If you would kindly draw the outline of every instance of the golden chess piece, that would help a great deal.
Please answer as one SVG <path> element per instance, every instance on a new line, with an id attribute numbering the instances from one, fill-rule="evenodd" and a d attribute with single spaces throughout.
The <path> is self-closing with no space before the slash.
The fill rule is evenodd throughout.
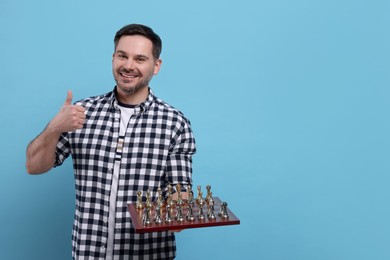
<path id="1" fill-rule="evenodd" d="M 208 185 L 206 187 L 207 192 L 205 200 L 207 204 L 208 203 L 209 203 L 210 198 L 212 197 L 211 187 L 212 186 Z"/>
<path id="2" fill-rule="evenodd" d="M 146 199 L 145 206 L 150 209 L 151 207 L 152 209 L 152 206 L 150 192 L 151 191 L 147 190 L 146 195 Z"/>
<path id="3" fill-rule="evenodd" d="M 164 200 L 162 195 L 162 191 L 160 187 L 157 189 L 157 192 L 158 196 L 157 194 L 157 200 L 156 205 L 157 205 L 161 208 L 163 206 Z"/>
<path id="4" fill-rule="evenodd" d="M 138 191 L 137 194 L 136 208 L 138 209 L 142 209 L 143 208 L 142 195 L 142 191 Z"/>

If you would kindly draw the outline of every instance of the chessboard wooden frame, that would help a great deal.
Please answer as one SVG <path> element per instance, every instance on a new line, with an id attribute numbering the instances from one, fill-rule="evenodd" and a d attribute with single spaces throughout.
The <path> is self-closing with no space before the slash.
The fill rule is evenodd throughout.
<path id="1" fill-rule="evenodd" d="M 227 210 L 229 217 L 227 218 L 221 218 L 218 214 L 222 201 L 217 197 L 213 197 L 214 201 L 214 207 L 215 219 L 213 220 L 206 219 L 202 220 L 187 221 L 179 222 L 174 219 L 176 212 L 175 208 L 173 211 L 172 218 L 172 223 L 165 223 L 159 224 L 152 221 L 152 223 L 148 225 L 144 225 L 142 221 L 143 209 L 137 209 L 135 203 L 128 204 L 128 209 L 130 213 L 133 225 L 135 229 L 136 233 L 143 233 L 165 231 L 169 230 L 173 231 L 193 228 L 212 227 L 216 226 L 239 225 L 240 221 L 232 211 L 227 206 Z M 195 218 L 199 209 L 197 205 L 194 205 L 193 210 Z M 184 217 L 187 213 L 188 206 L 185 205 L 183 208 L 183 215 Z M 153 219 L 155 213 L 153 209 L 151 211 L 151 219 Z M 204 213 L 207 214 L 207 207 L 205 204 L 204 209 Z M 163 210 L 162 218 L 165 216 L 165 211 Z"/>

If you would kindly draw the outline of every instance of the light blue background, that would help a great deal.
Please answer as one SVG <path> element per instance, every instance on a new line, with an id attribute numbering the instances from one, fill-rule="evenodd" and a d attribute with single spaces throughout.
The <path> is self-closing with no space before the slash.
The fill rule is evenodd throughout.
<path id="1" fill-rule="evenodd" d="M 25 147 L 58 111 L 65 99 L 67 90 L 72 88 L 75 99 L 109 92 L 114 85 L 111 72 L 114 32 L 127 23 L 143 23 L 152 27 L 163 39 L 163 68 L 150 84 L 157 95 L 184 112 L 191 120 L 198 144 L 198 152 L 194 158 L 194 185 L 212 185 L 214 194 L 224 199 L 241 220 L 240 226 L 185 230 L 177 235 L 178 259 L 266 259 L 329 260 L 390 259 L 390 159 L 389 87 L 390 81 L 390 2 L 370 0 L 301 0 L 181 1 L 177 0 L 131 1 L 43 1 L 1 0 L 0 5 L 0 81 L 2 92 L 0 106 L 2 113 L 0 195 L 0 259 L 71 259 L 71 230 L 74 207 L 74 185 L 71 161 L 45 175 L 29 177 L 25 170 Z"/>

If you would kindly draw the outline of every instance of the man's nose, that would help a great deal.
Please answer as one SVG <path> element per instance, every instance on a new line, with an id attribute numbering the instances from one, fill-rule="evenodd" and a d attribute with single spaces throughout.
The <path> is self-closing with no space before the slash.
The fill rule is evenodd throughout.
<path id="1" fill-rule="evenodd" d="M 129 58 L 129 60 L 128 58 L 125 64 L 125 68 L 129 70 L 133 70 L 134 68 L 135 63 L 133 59 Z"/>

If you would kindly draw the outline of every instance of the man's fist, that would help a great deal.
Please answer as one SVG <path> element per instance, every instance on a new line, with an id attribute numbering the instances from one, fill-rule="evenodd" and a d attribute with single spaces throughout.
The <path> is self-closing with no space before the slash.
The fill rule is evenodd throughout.
<path id="1" fill-rule="evenodd" d="M 68 132 L 73 131 L 77 129 L 82 129 L 86 117 L 85 114 L 85 108 L 81 106 L 77 105 L 72 105 L 72 100 L 73 96 L 71 90 L 68 90 L 67 96 L 65 102 L 60 110 L 57 114 L 52 120 L 49 124 L 50 129 L 58 133 Z"/>

